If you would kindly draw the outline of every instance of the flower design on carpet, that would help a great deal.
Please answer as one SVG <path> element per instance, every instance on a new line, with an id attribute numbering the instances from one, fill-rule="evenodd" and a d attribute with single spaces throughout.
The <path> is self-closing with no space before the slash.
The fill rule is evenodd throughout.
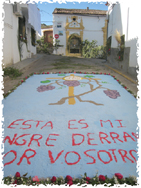
<path id="1" fill-rule="evenodd" d="M 104 90 L 103 92 L 109 97 L 113 99 L 115 99 L 120 96 L 119 92 L 116 90 Z"/>
<path id="2" fill-rule="evenodd" d="M 42 85 L 38 87 L 37 90 L 38 92 L 42 92 L 52 90 L 56 88 L 54 86 L 46 85 Z"/>
<path id="3" fill-rule="evenodd" d="M 63 84 L 68 86 L 71 87 L 75 87 L 80 85 L 80 82 L 76 80 L 69 81 L 67 80 L 63 82 Z"/>
<path id="4" fill-rule="evenodd" d="M 97 90 L 98 89 L 107 89 L 103 91 L 107 96 L 113 99 L 115 99 L 120 96 L 119 92 L 115 90 L 111 90 L 105 87 L 103 87 L 102 83 L 101 83 L 98 81 L 102 79 L 96 78 L 93 77 L 95 76 L 87 75 L 83 76 L 83 77 L 72 74 L 69 75 L 69 76 L 53 78 L 47 78 L 48 83 L 50 84 L 46 85 L 42 85 L 39 87 L 37 89 L 38 92 L 42 92 L 55 89 L 55 87 L 51 85 L 53 84 L 57 84 L 56 85 L 60 86 L 61 89 L 66 87 L 65 85 L 69 86 L 68 87 L 68 96 L 64 97 L 57 102 L 55 103 L 51 103 L 48 105 L 60 105 L 64 104 L 67 99 L 69 105 L 73 105 L 76 103 L 76 99 L 80 102 L 85 102 L 90 103 L 96 105 L 104 105 L 91 100 L 82 100 L 80 97 L 93 92 Z M 80 94 L 74 94 L 74 88 L 78 86 L 83 86 L 81 85 L 87 86 L 85 85 L 89 85 L 89 90 L 84 90 L 84 92 Z M 53 80 L 55 80 L 50 83 L 49 83 L 49 79 Z M 42 82 L 45 83 L 45 82 L 46 81 Z"/>

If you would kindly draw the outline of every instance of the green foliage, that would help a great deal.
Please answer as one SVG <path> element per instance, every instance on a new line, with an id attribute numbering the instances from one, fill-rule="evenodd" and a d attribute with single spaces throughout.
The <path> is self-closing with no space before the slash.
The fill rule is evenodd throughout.
<path id="1" fill-rule="evenodd" d="M 4 76 L 8 76 L 14 78 L 21 76 L 23 73 L 18 70 L 18 69 L 11 67 L 7 67 L 3 69 L 4 73 Z"/>
<path id="2" fill-rule="evenodd" d="M 41 83 L 50 83 L 52 81 L 48 80 L 44 80 L 46 81 L 41 81 Z"/>
<path id="3" fill-rule="evenodd" d="M 112 36 L 111 36 L 109 37 L 108 37 L 106 45 L 106 50 L 108 55 L 112 54 L 111 53 L 111 44 Z"/>
<path id="4" fill-rule="evenodd" d="M 31 42 L 32 46 L 35 46 L 36 44 L 35 45 L 36 41 L 36 32 L 32 27 L 31 30 Z"/>
<path id="5" fill-rule="evenodd" d="M 125 35 L 123 35 L 122 34 L 121 39 L 120 49 L 117 55 L 118 56 L 118 60 L 121 61 L 123 60 L 124 56 L 125 40 Z"/>
<path id="6" fill-rule="evenodd" d="M 60 45 L 59 44 L 60 40 L 56 39 L 55 40 L 55 45 L 54 46 L 56 51 Z"/>
<path id="7" fill-rule="evenodd" d="M 18 38 L 18 46 L 20 58 L 20 62 L 23 56 L 22 51 L 23 53 L 23 48 L 22 47 L 23 45 L 22 40 L 21 42 L 19 35 Z"/>
<path id="8" fill-rule="evenodd" d="M 43 53 L 50 54 L 49 48 L 51 48 L 50 45 L 51 44 L 44 41 L 44 37 L 41 37 L 41 39 L 36 41 L 37 43 L 37 53 L 41 53 L 42 52 Z"/>
<path id="9" fill-rule="evenodd" d="M 70 50 L 70 46 L 72 39 L 77 39 L 80 46 L 80 51 L 82 51 L 82 42 L 80 36 L 76 33 L 72 33 L 74 34 L 71 34 L 68 40 L 67 45 L 67 50 L 69 51 Z"/>
<path id="10" fill-rule="evenodd" d="M 94 58 L 105 59 L 106 57 L 106 47 L 102 46 L 95 45 L 97 44 L 97 41 L 96 40 L 92 40 L 92 42 L 90 42 L 86 39 L 87 40 L 83 41 L 82 50 L 82 56 L 85 58 Z"/>
<path id="11" fill-rule="evenodd" d="M 95 77 L 91 75 L 90 75 L 86 75 L 83 77 L 88 78 Z"/>
<path id="12" fill-rule="evenodd" d="M 98 174 L 88 180 L 87 179 L 87 175 L 85 172 L 84 176 L 81 177 L 83 178 L 73 178 L 72 183 L 72 184 L 76 184 L 80 186 L 81 185 L 86 184 L 97 185 L 102 184 L 109 187 L 114 186 L 116 184 L 120 185 L 121 184 L 133 185 L 137 185 L 137 180 L 135 176 L 131 176 L 120 179 L 118 179 L 114 176 L 111 178 L 107 178 L 109 177 L 105 176 L 105 181 L 99 180 Z M 12 176 L 5 177 L 3 178 L 4 184 L 8 185 L 13 184 L 22 185 L 20 184 L 26 185 L 30 185 L 34 186 L 37 185 L 42 184 L 47 186 L 48 184 L 55 185 L 60 185 L 67 184 L 67 179 L 61 176 L 60 177 L 56 177 L 56 181 L 53 183 L 52 184 L 51 178 L 47 178 L 43 180 L 33 181 L 33 178 L 29 177 L 28 178 L 26 177 L 27 173 L 21 177 L 15 177 L 17 176 L 10 177 Z"/>

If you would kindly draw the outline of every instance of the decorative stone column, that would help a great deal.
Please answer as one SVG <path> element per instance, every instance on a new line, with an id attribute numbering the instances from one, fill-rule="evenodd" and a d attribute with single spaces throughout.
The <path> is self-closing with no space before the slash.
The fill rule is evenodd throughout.
<path id="1" fill-rule="evenodd" d="M 107 36 L 107 24 L 108 20 L 105 20 L 105 25 L 106 26 L 102 27 L 103 35 L 103 46 L 106 46 Z"/>

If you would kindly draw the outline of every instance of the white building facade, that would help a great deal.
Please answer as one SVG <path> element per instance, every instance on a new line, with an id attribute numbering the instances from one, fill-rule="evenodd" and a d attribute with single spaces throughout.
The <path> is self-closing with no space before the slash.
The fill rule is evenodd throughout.
<path id="1" fill-rule="evenodd" d="M 41 35 L 41 25 L 40 12 L 36 5 L 34 4 L 21 4 L 17 3 L 13 4 L 8 4 L 4 3 L 4 9 L 5 13 L 4 18 L 4 32 L 3 53 L 3 63 L 4 67 L 14 64 L 18 62 L 27 58 L 30 58 L 31 56 L 36 54 L 36 36 L 37 34 Z"/>
<path id="2" fill-rule="evenodd" d="M 106 46 L 107 28 L 106 11 L 98 10 L 90 10 L 89 8 L 85 9 L 60 9 L 56 8 L 53 13 L 53 36 L 55 37 L 56 33 L 60 37 L 56 40 L 59 40 L 59 47 L 57 50 L 57 54 L 60 54 L 70 56 L 80 56 L 81 54 L 81 49 L 80 45 L 83 41 L 87 39 L 89 41 L 95 40 L 97 41 L 97 45 L 101 45 Z M 56 51 L 53 52 L 56 53 Z"/>
<path id="3" fill-rule="evenodd" d="M 133 75 L 136 75 L 137 57 L 137 37 L 138 25 L 136 22 L 136 14 L 135 16 L 136 9 L 129 2 L 127 3 L 126 1 L 121 3 L 117 3 L 111 4 L 113 3 L 108 3 L 108 33 L 107 38 L 111 37 L 111 55 L 108 56 L 108 60 L 110 63 L 112 65 L 117 68 L 122 69 L 127 72 Z M 121 61 L 117 61 L 116 58 L 117 53 L 118 43 L 115 38 L 116 29 L 120 34 L 122 37 L 124 34 L 124 53 L 123 60 Z"/>

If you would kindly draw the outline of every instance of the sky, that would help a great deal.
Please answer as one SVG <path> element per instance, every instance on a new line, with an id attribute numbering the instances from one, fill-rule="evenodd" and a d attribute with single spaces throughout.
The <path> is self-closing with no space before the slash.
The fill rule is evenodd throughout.
<path id="1" fill-rule="evenodd" d="M 89 8 L 89 9 L 106 10 L 108 10 L 108 7 L 104 4 L 107 2 L 96 2 L 98 3 L 94 2 L 92 3 L 84 2 L 78 3 L 80 2 L 71 2 L 61 3 L 61 4 L 57 2 L 57 3 L 40 2 L 40 0 L 37 4 L 37 6 L 40 10 L 41 16 L 41 21 L 42 25 L 43 23 L 47 25 L 53 25 L 53 16 L 52 14 L 55 8 L 60 8 L 77 9 L 87 9 L 88 6 Z"/>

